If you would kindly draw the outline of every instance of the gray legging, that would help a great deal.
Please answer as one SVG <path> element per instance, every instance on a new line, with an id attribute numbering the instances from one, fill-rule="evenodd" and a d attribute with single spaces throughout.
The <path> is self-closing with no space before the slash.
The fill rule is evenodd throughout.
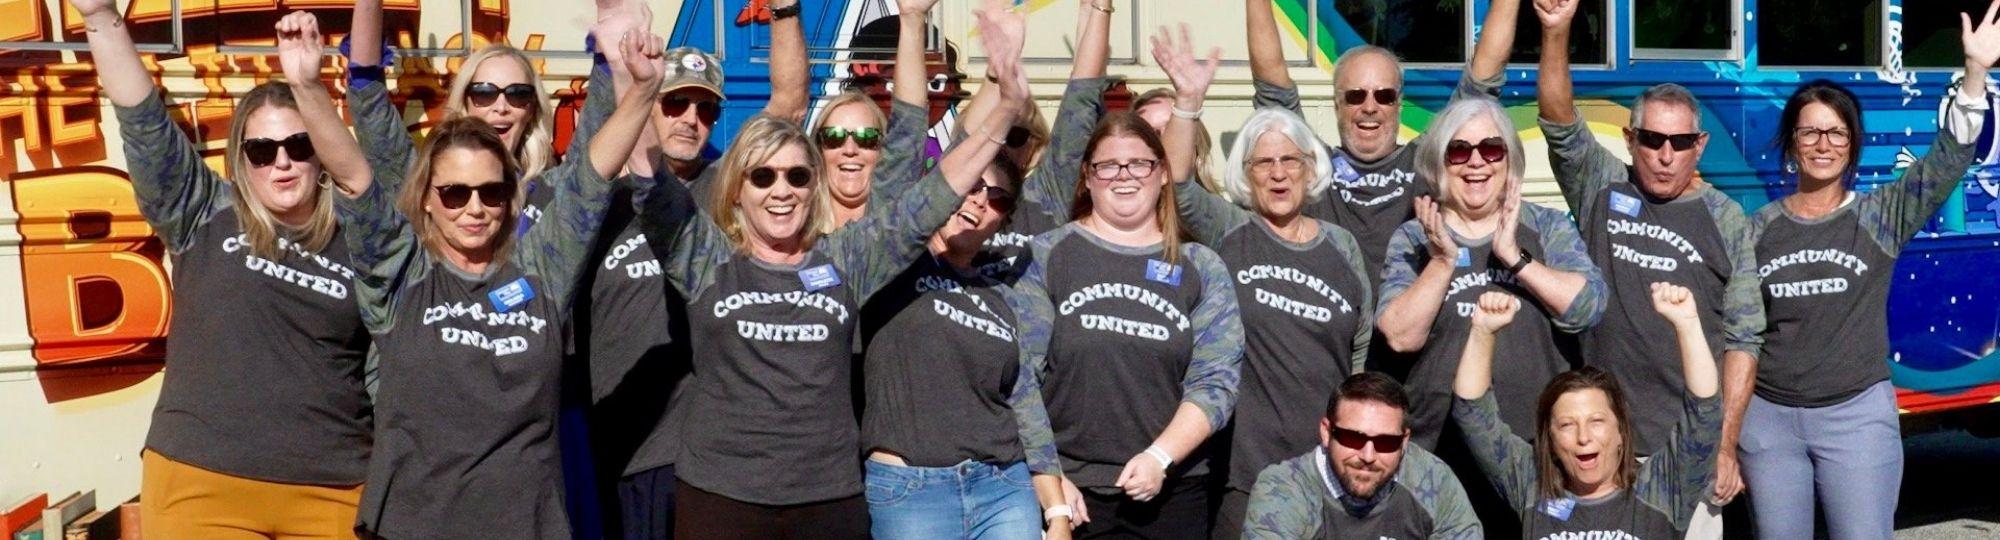
<path id="1" fill-rule="evenodd" d="M 1761 538 L 1811 538 L 1814 534 L 1814 505 L 1816 489 L 1824 509 L 1832 540 L 1890 539 L 1905 460 L 1892 383 L 1884 380 L 1845 402 L 1827 407 L 1799 408 L 1777 405 L 1754 395 L 1744 418 L 1739 453 Z"/>

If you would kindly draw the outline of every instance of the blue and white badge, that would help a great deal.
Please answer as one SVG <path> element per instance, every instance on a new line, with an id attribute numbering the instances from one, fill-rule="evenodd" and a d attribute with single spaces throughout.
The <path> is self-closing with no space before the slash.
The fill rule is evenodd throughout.
<path id="1" fill-rule="evenodd" d="M 502 313 L 509 312 L 535 298 L 536 294 L 528 280 L 524 277 L 513 281 L 488 293 L 489 301 L 496 311 Z"/>
<path id="2" fill-rule="evenodd" d="M 1457 247 L 1457 254 L 1455 262 L 1455 267 L 1463 268 L 1471 266 L 1472 262 L 1471 252 L 1468 247 Z"/>
<path id="3" fill-rule="evenodd" d="M 1639 212 L 1641 208 L 1641 202 L 1638 198 L 1619 192 L 1614 191 L 1610 193 L 1610 206 L 1613 211 L 1634 218 L 1638 217 Z"/>
<path id="4" fill-rule="evenodd" d="M 1148 260 L 1146 276 L 1148 280 L 1166 284 L 1170 286 L 1179 286 L 1181 281 L 1181 266 L 1170 264 L 1155 259 Z"/>
<path id="5" fill-rule="evenodd" d="M 1332 165 L 1334 176 L 1344 183 L 1351 183 L 1359 179 L 1360 174 L 1352 165 L 1345 156 L 1337 155 L 1332 160 Z"/>
<path id="6" fill-rule="evenodd" d="M 1563 521 L 1568 521 L 1577 503 L 1575 499 L 1567 497 L 1557 499 L 1547 500 L 1543 502 L 1540 508 L 1541 512 L 1554 518 Z"/>
<path id="7" fill-rule="evenodd" d="M 831 264 L 825 264 L 799 271 L 798 275 L 807 292 L 815 292 L 840 285 L 842 282 L 837 272 Z"/>

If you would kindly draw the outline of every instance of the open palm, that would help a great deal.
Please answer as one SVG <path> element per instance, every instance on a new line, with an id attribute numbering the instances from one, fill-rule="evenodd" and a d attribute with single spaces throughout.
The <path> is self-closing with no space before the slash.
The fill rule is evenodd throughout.
<path id="1" fill-rule="evenodd" d="M 1166 27 L 1162 27 L 1157 35 L 1151 38 L 1153 58 L 1167 74 L 1179 96 L 1198 99 L 1206 94 L 1215 77 L 1220 62 L 1221 48 L 1215 48 L 1210 51 L 1206 60 L 1198 60 L 1193 49 L 1189 26 L 1183 23 L 1179 27 L 1178 37 Z"/>
<path id="2" fill-rule="evenodd" d="M 1968 64 L 1991 68 L 2000 57 L 2000 18 L 1995 17 L 2000 14 L 2000 0 L 1994 0 L 1979 20 L 1976 26 L 1968 14 L 1961 13 L 1962 31 L 1962 43 Z"/>

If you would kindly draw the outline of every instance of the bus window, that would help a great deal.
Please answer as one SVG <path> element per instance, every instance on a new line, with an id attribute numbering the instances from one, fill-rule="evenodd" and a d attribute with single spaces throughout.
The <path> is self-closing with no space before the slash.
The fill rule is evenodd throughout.
<path id="1" fill-rule="evenodd" d="M 1739 58 L 1736 36 L 1740 34 L 1742 18 L 1739 0 L 1633 0 L 1631 17 L 1633 57 L 1644 59 L 1734 60 Z"/>
<path id="2" fill-rule="evenodd" d="M 1334 2 L 1335 8 L 1343 19 L 1368 43 L 1393 50 L 1406 63 L 1462 64 L 1467 57 L 1463 30 L 1442 33 L 1437 29 L 1465 29 L 1465 2 L 1441 2 L 1434 0 L 1387 0 L 1368 2 Z"/>
<path id="3" fill-rule="evenodd" d="M 1918 2 L 1904 2 L 1902 15 L 1903 43 L 1903 63 L 1906 68 L 1962 68 L 1964 60 L 1960 38 L 1961 25 L 1960 14 L 1965 13 L 1976 19 L 1983 15 L 1988 4 L 1987 0 L 1926 0 Z"/>
<path id="4" fill-rule="evenodd" d="M 1755 23 L 1758 29 L 1760 64 L 1768 66 L 1850 67 L 1875 67 L 1881 64 L 1881 31 L 1884 6 L 1881 0 L 1759 0 Z"/>
<path id="5" fill-rule="evenodd" d="M 1608 0 L 1582 0 L 1571 26 L 1570 49 L 1570 61 L 1572 65 L 1608 65 L 1609 37 L 1611 33 Z M 1517 30 L 1514 50 L 1509 62 L 1519 64 L 1536 64 L 1539 60 L 1541 45 L 1540 23 L 1530 2 L 1523 2 L 1522 11 L 1516 22 Z"/>

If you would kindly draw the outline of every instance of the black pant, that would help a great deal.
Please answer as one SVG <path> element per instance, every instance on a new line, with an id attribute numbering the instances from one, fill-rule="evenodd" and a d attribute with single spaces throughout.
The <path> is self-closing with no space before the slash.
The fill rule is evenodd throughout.
<path id="1" fill-rule="evenodd" d="M 1208 488 L 1204 477 L 1169 478 L 1159 495 L 1146 502 L 1133 501 L 1121 492 L 1105 496 L 1086 489 L 1083 496 L 1091 521 L 1076 530 L 1074 535 L 1076 539 L 1112 538 L 1201 540 L 1208 538 L 1211 521 L 1208 502 Z"/>
<path id="2" fill-rule="evenodd" d="M 719 540 L 742 539 L 746 540 L 867 539 L 870 533 L 869 511 L 864 498 L 860 495 L 809 504 L 776 506 L 746 503 L 700 489 L 676 480 L 675 537 L 681 539 Z"/>
<path id="3" fill-rule="evenodd" d="M 673 537 L 674 531 L 675 495 L 676 478 L 672 464 L 647 470 L 620 479 L 617 487 L 624 540 L 665 540 Z"/>

